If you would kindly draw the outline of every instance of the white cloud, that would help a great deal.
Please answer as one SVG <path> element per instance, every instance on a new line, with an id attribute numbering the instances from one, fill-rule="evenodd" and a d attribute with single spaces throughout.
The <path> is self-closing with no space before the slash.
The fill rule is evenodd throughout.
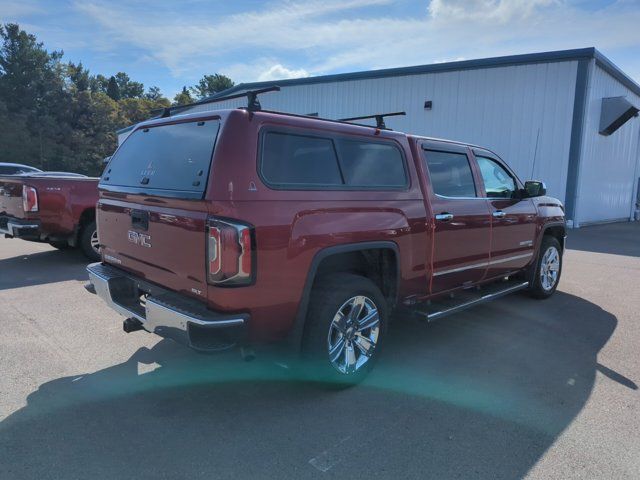
<path id="1" fill-rule="evenodd" d="M 18 18 L 31 15 L 46 13 L 45 9 L 39 6 L 23 0 L 19 1 L 11 1 L 3 0 L 2 5 L 2 12 L 3 22 L 15 21 Z"/>
<path id="2" fill-rule="evenodd" d="M 532 16 L 536 10 L 554 4 L 559 4 L 558 0 L 431 0 L 428 7 L 428 12 L 432 18 L 443 21 L 460 20 L 477 20 L 479 19 L 505 22 L 516 19 L 526 19 Z"/>
<path id="3" fill-rule="evenodd" d="M 278 0 L 266 4 L 259 10 L 222 17 L 212 10 L 210 17 L 172 14 L 159 10 L 138 16 L 129 9 L 95 1 L 91 3 L 78 2 L 75 7 L 88 19 L 99 24 L 113 46 L 131 48 L 141 51 L 169 69 L 175 78 L 190 79 L 212 71 L 223 72 L 238 81 L 247 81 L 429 63 L 439 59 L 474 58 L 589 46 L 607 50 L 640 46 L 637 27 L 640 22 L 640 11 L 636 2 L 618 1 L 594 11 L 580 8 L 566 0 L 433 0 L 411 15 L 395 16 L 392 4 L 388 5 L 384 16 L 372 16 L 366 7 L 387 4 L 390 0 L 326 0 L 322 2 L 298 2 Z M 296 58 L 296 65 L 289 59 L 283 67 L 287 55 Z"/>
<path id="4" fill-rule="evenodd" d="M 298 78 L 307 77 L 311 74 L 304 69 L 289 69 L 280 64 L 277 64 L 272 66 L 268 69 L 260 74 L 257 79 L 260 81 L 279 80 L 283 79 Z"/>

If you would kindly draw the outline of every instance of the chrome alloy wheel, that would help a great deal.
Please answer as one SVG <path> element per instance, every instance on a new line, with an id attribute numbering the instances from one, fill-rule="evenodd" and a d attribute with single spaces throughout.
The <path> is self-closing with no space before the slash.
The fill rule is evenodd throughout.
<path id="1" fill-rule="evenodd" d="M 560 267 L 560 256 L 559 252 L 555 246 L 549 246 L 543 255 L 540 267 L 540 280 L 542 288 L 546 291 L 550 291 L 556 284 L 558 279 Z"/>
<path id="2" fill-rule="evenodd" d="M 90 243 L 91 247 L 95 252 L 99 254 L 99 247 L 100 247 L 97 230 L 95 230 L 92 234 L 90 239 Z"/>
<path id="3" fill-rule="evenodd" d="M 332 366 L 342 374 L 351 374 L 359 370 L 370 360 L 375 351 L 380 331 L 380 317 L 378 309 L 373 301 L 368 297 L 360 295 L 351 298 L 342 304 L 335 315 L 330 326 L 328 336 L 328 353 Z"/>

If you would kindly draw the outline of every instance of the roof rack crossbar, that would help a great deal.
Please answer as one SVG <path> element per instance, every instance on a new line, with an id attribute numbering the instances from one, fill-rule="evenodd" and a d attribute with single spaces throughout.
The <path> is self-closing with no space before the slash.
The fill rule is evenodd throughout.
<path id="1" fill-rule="evenodd" d="M 176 110 L 180 110 L 206 104 L 219 102 L 243 97 L 247 97 L 247 105 L 246 109 L 251 112 L 261 110 L 261 105 L 257 97 L 260 94 L 275 91 L 280 91 L 280 87 L 276 85 L 260 89 L 249 90 L 242 93 L 209 99 L 205 99 L 197 102 L 183 105 L 179 105 L 163 108 L 161 116 L 163 118 L 170 117 L 172 112 Z"/>
<path id="2" fill-rule="evenodd" d="M 349 122 L 359 120 L 372 119 L 376 119 L 376 127 L 379 129 L 388 129 L 384 121 L 384 117 L 393 116 L 402 116 L 406 115 L 406 111 L 399 111 L 401 112 L 396 112 L 380 114 L 377 114 L 362 116 L 346 118 L 339 119 L 339 121 L 344 122 Z"/>

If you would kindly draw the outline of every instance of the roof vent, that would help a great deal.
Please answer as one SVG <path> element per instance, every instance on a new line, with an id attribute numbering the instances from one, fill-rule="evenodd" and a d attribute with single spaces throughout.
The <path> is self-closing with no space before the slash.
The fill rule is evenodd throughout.
<path id="1" fill-rule="evenodd" d="M 637 116 L 640 110 L 631 104 L 623 95 L 619 97 L 610 97 L 602 99 L 599 133 L 606 136 L 610 135 L 618 129 L 631 118 Z"/>

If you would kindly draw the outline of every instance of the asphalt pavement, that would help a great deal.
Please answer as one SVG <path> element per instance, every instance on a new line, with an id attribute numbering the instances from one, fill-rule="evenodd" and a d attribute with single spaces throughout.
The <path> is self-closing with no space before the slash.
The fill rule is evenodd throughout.
<path id="1" fill-rule="evenodd" d="M 204 356 L 145 332 L 123 333 L 122 319 L 84 289 L 86 260 L 78 253 L 18 240 L 0 239 L 0 479 L 200 479 L 253 478 L 588 479 L 640 479 L 640 223 L 597 226 L 570 231 L 560 288 L 551 300 L 539 301 L 518 293 L 428 325 L 404 316 L 395 318 L 381 363 L 362 386 L 340 391 L 298 381 L 268 355 L 247 364 L 237 352 Z"/>

